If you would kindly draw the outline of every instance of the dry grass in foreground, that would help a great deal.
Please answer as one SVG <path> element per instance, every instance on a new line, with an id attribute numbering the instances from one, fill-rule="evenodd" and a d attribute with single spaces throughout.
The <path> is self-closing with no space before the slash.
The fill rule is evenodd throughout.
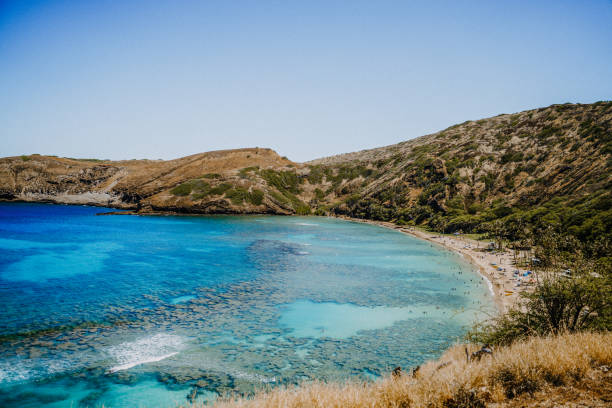
<path id="1" fill-rule="evenodd" d="M 406 373 L 397 378 L 390 376 L 374 383 L 364 383 L 328 384 L 316 382 L 296 387 L 280 388 L 261 393 L 250 399 L 227 399 L 218 401 L 214 406 L 218 408 L 303 407 L 451 407 L 566 406 L 609 407 L 612 401 L 612 334 L 580 333 L 547 338 L 532 338 L 494 351 L 493 356 L 484 356 L 480 361 L 467 363 L 464 345 L 457 345 L 446 352 L 439 360 L 424 364 L 414 377 Z M 474 351 L 477 346 L 469 345 L 470 351 Z"/>

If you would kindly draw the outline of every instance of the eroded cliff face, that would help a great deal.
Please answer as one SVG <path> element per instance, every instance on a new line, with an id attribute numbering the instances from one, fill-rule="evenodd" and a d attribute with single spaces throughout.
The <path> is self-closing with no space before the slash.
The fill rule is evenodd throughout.
<path id="1" fill-rule="evenodd" d="M 122 175 L 123 171 L 120 167 L 113 165 L 93 165 L 65 159 L 33 155 L 34 156 L 7 158 L 0 160 L 0 196 L 4 199 L 11 199 L 29 201 L 49 201 L 67 203 L 110 205 L 118 206 L 122 205 L 121 197 L 110 188 L 115 180 Z"/>
<path id="2" fill-rule="evenodd" d="M 238 174 L 240 170 L 251 165 L 264 169 L 271 168 L 275 169 L 296 168 L 296 164 L 280 156 L 270 149 L 254 148 L 208 152 L 168 161 L 135 160 L 119 161 L 82 160 L 36 155 L 0 158 L 0 199 L 8 200 L 98 205 L 143 212 L 156 211 L 184 213 L 260 213 L 291 214 L 293 209 L 265 198 L 254 203 L 223 198 L 227 189 L 220 195 L 197 199 L 169 191 L 190 180 L 197 179 L 206 175 L 216 186 L 227 182 L 249 189 L 256 188 L 258 184 L 242 182 Z"/>

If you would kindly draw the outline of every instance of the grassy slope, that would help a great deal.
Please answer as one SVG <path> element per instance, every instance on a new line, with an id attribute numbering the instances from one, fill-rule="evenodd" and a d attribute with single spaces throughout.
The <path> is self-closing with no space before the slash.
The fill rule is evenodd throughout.
<path id="1" fill-rule="evenodd" d="M 532 338 L 495 351 L 492 357 L 485 356 L 478 362 L 467 363 L 463 344 L 449 349 L 439 360 L 425 363 L 414 377 L 404 373 L 400 378 L 388 377 L 373 383 L 356 383 L 336 384 L 312 383 L 293 388 L 280 388 L 259 394 L 250 399 L 237 399 L 220 401 L 214 406 L 219 408 L 258 407 L 447 407 L 524 406 L 571 406 L 606 407 L 612 402 L 612 334 L 581 333 L 550 338 Z"/>
<path id="2" fill-rule="evenodd" d="M 462 232 L 485 233 L 500 228 L 494 224 L 500 220 L 508 240 L 528 240 L 534 232 L 548 228 L 571 233 L 584 242 L 592 242 L 602 236 L 610 237 L 612 226 L 612 101 L 587 105 L 571 104 L 559 105 L 459 124 L 437 133 L 390 146 L 321 159 L 302 165 L 266 168 L 251 166 L 215 181 L 228 186 L 230 194 L 213 195 L 207 192 L 210 180 L 193 180 L 183 185 L 189 191 L 189 183 L 201 184 L 203 193 L 195 191 L 186 194 L 201 207 L 216 199 L 231 200 L 235 206 L 247 206 L 252 199 L 248 192 L 257 189 L 264 193 L 264 201 L 274 202 L 288 213 L 340 214 L 354 217 L 423 226 L 440 232 Z"/>
<path id="3" fill-rule="evenodd" d="M 566 104 L 463 123 L 437 133 L 390 146 L 317 160 L 310 163 L 309 181 L 318 185 L 322 192 L 319 198 L 314 198 L 310 204 L 322 213 L 327 212 L 355 217 L 419 225 L 441 232 L 488 232 L 497 228 L 494 222 L 499 220 L 510 240 L 529 239 L 532 232 L 549 228 L 574 235 L 582 242 L 592 242 L 602 236 L 612 239 L 612 101 L 586 105 Z"/>

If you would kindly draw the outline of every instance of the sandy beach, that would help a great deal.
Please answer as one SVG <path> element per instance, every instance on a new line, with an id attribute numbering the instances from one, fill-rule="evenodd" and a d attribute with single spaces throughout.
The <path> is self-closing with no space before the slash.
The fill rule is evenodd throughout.
<path id="1" fill-rule="evenodd" d="M 488 243 L 475 240 L 461 235 L 453 236 L 423 231 L 412 227 L 400 226 L 389 222 L 365 220 L 347 217 L 337 217 L 347 220 L 375 225 L 396 230 L 403 233 L 441 245 L 448 249 L 461 254 L 478 269 L 479 273 L 488 281 L 489 288 L 492 293 L 497 307 L 502 313 L 508 310 L 517 302 L 519 293 L 528 289 L 532 275 L 525 277 L 521 275 L 527 271 L 514 265 L 512 252 L 508 250 L 501 252 L 490 252 L 484 250 Z M 514 274 L 514 271 L 519 271 L 520 277 Z"/>

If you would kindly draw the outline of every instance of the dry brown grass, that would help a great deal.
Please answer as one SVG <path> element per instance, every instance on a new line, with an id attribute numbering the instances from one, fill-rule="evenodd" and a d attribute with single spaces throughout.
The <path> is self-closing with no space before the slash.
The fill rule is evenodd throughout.
<path id="1" fill-rule="evenodd" d="M 477 362 L 467 363 L 464 344 L 449 349 L 439 360 L 425 363 L 414 377 L 405 372 L 399 379 L 390 376 L 373 383 L 362 383 L 328 384 L 317 382 L 305 384 L 298 387 L 278 388 L 247 399 L 238 398 L 219 400 L 214 406 L 218 408 L 303 407 L 442 407 L 528 406 L 532 404 L 540 406 L 575 406 L 570 402 L 577 398 L 587 399 L 586 406 L 606 406 L 610 401 L 612 379 L 608 367 L 612 366 L 612 334 L 581 333 L 547 338 L 532 338 L 495 351 L 493 356 L 486 356 Z M 599 385 L 582 386 L 590 381 Z M 468 348 L 472 351 L 477 347 L 472 345 Z M 448 363 L 445 367 L 439 368 L 440 364 Z"/>

